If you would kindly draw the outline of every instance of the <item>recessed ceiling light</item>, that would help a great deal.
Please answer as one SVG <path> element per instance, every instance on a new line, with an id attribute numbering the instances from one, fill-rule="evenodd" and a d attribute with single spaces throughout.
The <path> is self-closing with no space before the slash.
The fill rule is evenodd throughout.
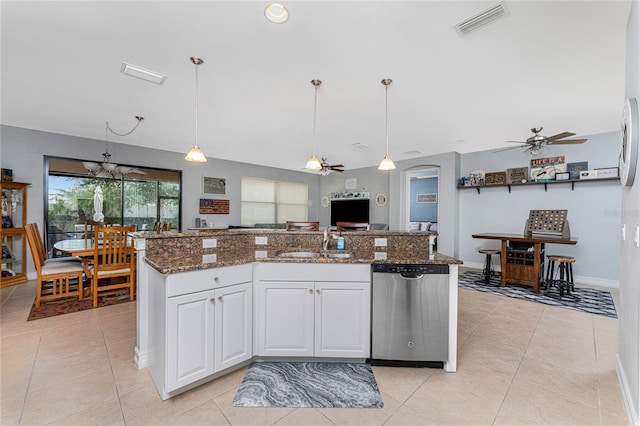
<path id="1" fill-rule="evenodd" d="M 121 66 L 121 70 L 120 72 L 126 75 L 141 79 L 147 81 L 157 84 L 163 84 L 167 77 L 159 73 L 145 69 L 141 67 L 123 62 Z"/>
<path id="2" fill-rule="evenodd" d="M 274 3 L 267 6 L 264 11 L 265 16 L 270 22 L 274 23 L 279 24 L 283 23 L 287 21 L 289 17 L 289 13 L 287 9 L 282 4 Z"/>

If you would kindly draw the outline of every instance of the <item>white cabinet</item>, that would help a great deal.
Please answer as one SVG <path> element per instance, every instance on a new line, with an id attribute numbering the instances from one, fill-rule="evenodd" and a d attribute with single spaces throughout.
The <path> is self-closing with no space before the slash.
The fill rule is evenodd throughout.
<path id="1" fill-rule="evenodd" d="M 214 294 L 215 301 L 214 342 L 215 357 L 214 372 L 220 371 L 238 364 L 249 359 L 253 356 L 252 349 L 252 320 L 253 316 L 252 297 L 252 283 L 245 283 L 217 289 Z"/>
<path id="2" fill-rule="evenodd" d="M 253 355 L 252 344 L 253 311 L 252 300 L 252 265 L 235 266 L 164 275 L 153 269 L 149 269 L 149 294 L 152 307 L 149 311 L 149 337 L 150 347 L 149 366 L 154 382 L 163 400 L 173 396 L 172 392 L 184 390 L 214 374 L 250 359 Z"/>
<path id="3" fill-rule="evenodd" d="M 264 356 L 300 357 L 305 356 L 351 358 L 368 358 L 370 353 L 370 265 L 300 264 L 282 264 L 259 264 L 257 270 L 256 326 L 257 336 L 257 355 Z M 311 281 L 308 277 L 322 277 L 322 281 Z"/>
<path id="4" fill-rule="evenodd" d="M 167 382 L 166 387 L 168 391 L 175 390 L 214 373 L 214 291 L 211 290 L 169 298 L 167 302 Z"/>

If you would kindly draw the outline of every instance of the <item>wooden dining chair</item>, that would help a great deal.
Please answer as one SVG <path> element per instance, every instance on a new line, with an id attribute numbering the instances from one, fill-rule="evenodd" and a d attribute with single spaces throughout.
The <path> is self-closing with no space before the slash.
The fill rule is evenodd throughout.
<path id="1" fill-rule="evenodd" d="M 319 222 L 306 222 L 290 221 L 286 221 L 286 230 L 289 231 L 303 230 L 306 231 L 319 231 Z"/>
<path id="2" fill-rule="evenodd" d="M 104 226 L 112 226 L 112 222 L 104 222 L 88 221 L 84 221 L 84 237 L 85 241 L 89 241 L 95 238 L 96 235 L 100 235 L 96 231 L 97 227 Z"/>
<path id="3" fill-rule="evenodd" d="M 170 231 L 172 226 L 173 225 L 169 222 L 164 222 L 166 223 L 162 223 L 162 231 Z"/>
<path id="4" fill-rule="evenodd" d="M 37 274 L 37 284 L 35 306 L 39 307 L 41 302 L 60 299 L 70 297 L 78 297 L 79 302 L 83 297 L 83 268 L 81 264 L 77 262 L 63 262 L 45 263 L 45 259 L 41 254 L 44 249 L 38 249 L 38 237 L 34 226 L 24 226 Z"/>
<path id="5" fill-rule="evenodd" d="M 32 228 L 34 237 L 35 235 L 35 243 L 36 247 L 39 251 L 40 257 L 44 260 L 45 264 L 64 262 L 71 262 L 82 263 L 82 258 L 75 256 L 70 256 L 54 258 L 48 258 L 48 252 L 45 246 L 39 230 L 38 224 L 34 222 L 30 224 L 25 225 L 25 229 Z"/>
<path id="6" fill-rule="evenodd" d="M 154 222 L 152 230 L 155 232 L 157 232 L 161 231 L 162 226 L 162 222 L 157 221 L 159 222 Z"/>
<path id="7" fill-rule="evenodd" d="M 370 227 L 370 224 L 365 222 L 336 222 L 337 231 L 368 231 Z"/>
<path id="8" fill-rule="evenodd" d="M 99 294 L 113 294 L 118 293 L 125 289 L 129 291 L 129 299 L 134 301 L 135 289 L 135 254 L 128 234 L 135 231 L 135 226 L 114 226 L 104 227 L 98 226 L 95 232 L 103 237 L 94 247 L 93 265 L 89 269 L 93 307 L 97 307 Z"/>

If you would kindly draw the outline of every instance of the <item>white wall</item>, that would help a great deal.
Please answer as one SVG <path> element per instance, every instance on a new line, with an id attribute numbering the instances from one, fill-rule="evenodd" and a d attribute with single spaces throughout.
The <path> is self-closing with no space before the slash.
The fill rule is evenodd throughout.
<path id="1" fill-rule="evenodd" d="M 548 184 L 546 193 L 543 185 L 512 186 L 510 194 L 506 187 L 483 187 L 479 195 L 474 188 L 460 190 L 460 209 L 459 213 L 460 233 L 460 258 L 469 266 L 480 267 L 485 257 L 477 252 L 478 247 L 500 248 L 500 241 L 475 240 L 470 236 L 475 233 L 491 232 L 498 233 L 522 233 L 531 209 L 567 209 L 571 235 L 578 238 L 578 244 L 574 246 L 546 244 L 547 253 L 572 255 L 577 258 L 574 267 L 575 278 L 578 282 L 613 287 L 619 287 L 619 237 L 621 190 L 619 180 L 576 183 L 573 191 L 570 183 Z M 619 147 L 619 131 L 587 136 L 588 141 L 583 144 L 550 146 L 544 157 L 564 155 L 566 162 L 588 161 L 590 168 L 617 167 Z M 522 149 L 518 148 L 500 152 L 484 151 L 461 156 L 460 164 L 461 174 L 466 175 L 472 170 L 483 169 L 487 172 L 503 171 L 508 168 L 528 166 L 532 157 L 524 154 Z"/>
<path id="2" fill-rule="evenodd" d="M 621 384 L 623 398 L 630 424 L 640 425 L 640 249 L 633 245 L 633 229 L 640 225 L 640 166 L 636 170 L 635 182 L 632 187 L 623 187 L 621 208 L 622 212 L 621 222 L 627 226 L 627 240 L 619 242 L 621 255 L 619 329 L 618 373 Z M 640 4 L 637 0 L 633 2 L 627 28 L 625 97 L 640 100 Z"/>

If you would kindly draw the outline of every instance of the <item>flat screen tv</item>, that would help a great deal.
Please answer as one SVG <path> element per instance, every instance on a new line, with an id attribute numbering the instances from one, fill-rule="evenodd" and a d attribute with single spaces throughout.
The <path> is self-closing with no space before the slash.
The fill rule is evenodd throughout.
<path id="1" fill-rule="evenodd" d="M 350 199 L 346 200 L 331 200 L 331 225 L 335 226 L 337 222 L 369 222 L 369 199 Z"/>

